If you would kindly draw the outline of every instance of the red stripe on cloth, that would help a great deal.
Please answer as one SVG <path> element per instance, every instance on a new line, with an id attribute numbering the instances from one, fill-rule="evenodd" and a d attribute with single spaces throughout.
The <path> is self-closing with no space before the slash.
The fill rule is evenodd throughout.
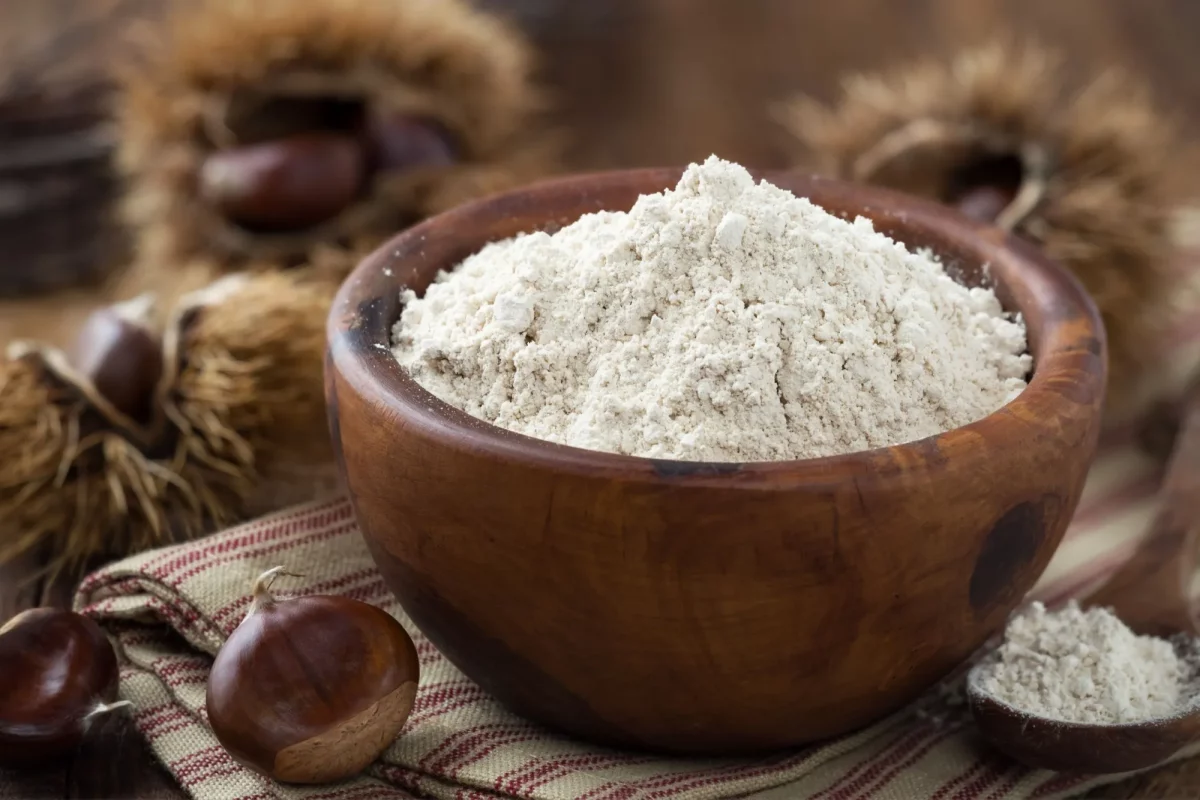
<path id="1" fill-rule="evenodd" d="M 1003 768 L 993 759 L 980 762 L 979 766 L 983 766 L 983 774 L 954 794 L 951 800 L 974 800 L 982 792 L 999 780 L 1003 773 Z"/>
<path id="2" fill-rule="evenodd" d="M 856 778 L 863 772 L 882 760 L 890 758 L 895 750 L 909 745 L 913 736 L 920 735 L 920 731 L 905 727 L 901 727 L 899 733 L 877 750 L 874 758 L 862 760 L 847 771 L 836 781 L 814 796 L 811 800 L 826 797 L 832 792 Z"/>
<path id="3" fill-rule="evenodd" d="M 1010 764 L 1007 770 L 1001 773 L 1000 777 L 1009 776 L 1008 780 L 996 788 L 988 795 L 987 800 L 999 800 L 1009 793 L 1030 771 L 1023 766 L 1018 764 Z"/>
<path id="4" fill-rule="evenodd" d="M 213 766 L 206 772 L 198 772 L 190 776 L 187 780 L 188 784 L 195 790 L 199 784 L 218 779 L 236 775 L 243 773 L 244 768 L 232 762 L 224 766 Z"/>
<path id="5" fill-rule="evenodd" d="M 598 786 L 579 796 L 576 800 L 595 800 L 603 792 L 614 788 L 620 785 L 611 781 L 607 781 L 599 786 Z"/>
<path id="6" fill-rule="evenodd" d="M 493 788 L 516 796 L 523 789 L 527 792 L 550 781 L 544 780 L 525 786 L 526 782 L 540 778 L 541 765 L 546 765 L 572 772 L 611 768 L 615 766 L 631 766 L 655 763 L 658 759 L 654 757 L 640 756 L 630 753 L 613 753 L 609 754 L 589 754 L 562 757 L 551 761 L 539 761 L 524 765 L 499 775 L 493 784 Z M 535 766 L 539 768 L 531 770 Z"/>
<path id="7" fill-rule="evenodd" d="M 479 695 L 466 695 L 409 721 L 407 724 L 414 726 L 421 724 L 427 724 L 447 715 L 477 703 L 488 703 L 493 702 L 491 698 L 485 694 Z"/>
<path id="8" fill-rule="evenodd" d="M 168 765 L 171 770 L 181 782 L 188 782 L 189 778 L 200 780 L 199 775 L 206 773 L 204 772 L 231 766 L 235 769 L 240 769 L 221 746 L 213 746 L 193 753 Z"/>
<path id="9" fill-rule="evenodd" d="M 417 700 L 414 704 L 414 709 L 406 723 L 406 727 L 411 728 L 438 718 L 475 702 L 491 702 L 491 697 L 476 685 L 463 679 L 455 689 L 437 689 L 433 697 L 429 697 L 427 691 L 423 689 L 419 690 Z"/>
<path id="10" fill-rule="evenodd" d="M 511 779 L 507 788 L 508 793 L 518 796 L 519 787 L 527 785 L 531 788 L 535 786 L 550 782 L 565 775 L 569 774 L 573 771 L 559 761 L 538 761 L 526 764 L 518 771 L 523 773 L 519 779 Z M 506 773 L 493 781 L 493 788 L 500 790 L 505 782 L 504 777 L 512 773 Z M 538 778 L 544 779 L 539 783 Z"/>
<path id="11" fill-rule="evenodd" d="M 356 527 L 352 518 L 346 519 L 337 514 L 317 517 L 299 516 L 282 524 L 268 525 L 250 534 L 239 536 L 219 536 L 217 541 L 204 547 L 191 547 L 171 560 L 154 567 L 147 566 L 142 568 L 143 573 L 159 579 L 166 583 L 176 583 L 213 565 L 240 560 L 256 555 L 265 555 L 288 547 L 328 538 L 328 534 Z M 301 537 L 297 535 L 305 531 L 309 532 Z"/>
<path id="12" fill-rule="evenodd" d="M 191 657 L 182 657 L 164 656 L 149 661 L 149 668 L 157 674 L 165 678 L 185 672 L 201 672 L 208 673 L 212 661 L 201 661 Z"/>
<path id="13" fill-rule="evenodd" d="M 466 678 L 455 678 L 450 680 L 435 682 L 422 685 L 413 705 L 413 713 L 423 712 L 441 703 L 461 695 L 465 692 L 484 694 L 481 688 Z"/>
<path id="14" fill-rule="evenodd" d="M 988 765 L 988 760 L 982 760 L 974 763 L 966 770 L 962 772 L 955 778 L 942 784 L 936 792 L 930 796 L 929 800 L 948 800 L 949 793 L 964 783 L 969 781 Z M 953 800 L 961 800 L 961 792 L 955 794 Z"/>
<path id="15" fill-rule="evenodd" d="M 357 526 L 351 521 L 336 527 L 323 529 L 298 539 L 290 539 L 274 540 L 255 549 L 248 549 L 205 560 L 167 574 L 160 571 L 148 571 L 148 574 L 171 586 L 178 586 L 194 577 L 212 569 L 229 564 L 256 559 L 290 550 L 305 545 L 332 540 L 356 533 Z"/>
<path id="16" fill-rule="evenodd" d="M 418 656 L 419 664 L 423 667 L 433 663 L 444 661 L 445 657 L 441 653 L 431 642 L 417 631 L 410 630 Z"/>
<path id="17" fill-rule="evenodd" d="M 353 511 L 348 500 L 341 499 L 313 508 L 285 512 L 278 516 L 256 520 L 217 536 L 205 546 L 197 548 L 192 544 L 169 548 L 160 555 L 147 561 L 141 569 L 152 574 L 169 574 L 180 567 L 211 556 L 256 545 L 270 539 L 289 536 L 299 530 L 310 530 L 353 518 Z"/>
<path id="18" fill-rule="evenodd" d="M 661 776 L 639 781 L 632 787 L 633 793 L 640 797 L 667 797 L 692 788 L 691 781 L 699 777 L 701 785 L 719 784 L 723 782 L 743 780 L 789 771 L 805 763 L 822 750 L 821 745 L 804 749 L 786 757 L 755 767 L 744 764 L 736 764 L 713 768 L 699 772 Z M 625 787 L 618 788 L 614 794 L 605 797 L 605 800 L 616 800 L 630 796 Z M 674 784 L 687 783 L 684 787 L 672 788 Z M 648 789 L 659 789 L 648 794 L 641 794 Z M 621 787 L 621 784 L 612 783 L 610 787 Z M 587 795 L 592 796 L 597 789 Z M 608 787 L 598 787 L 602 790 Z"/>
<path id="19" fill-rule="evenodd" d="M 529 730 L 531 724 L 523 722 L 497 722 L 464 728 L 449 735 L 421 759 L 417 766 L 422 771 L 432 774 L 440 774 L 444 768 L 469 753 L 474 744 L 482 737 L 501 735 L 513 732 L 523 732 Z"/>
<path id="20" fill-rule="evenodd" d="M 549 760 L 537 760 L 518 769 L 508 771 L 496 778 L 492 787 L 512 795 L 528 795 L 536 789 L 574 772 L 601 769 L 609 769 L 613 766 L 633 766 L 637 764 L 652 764 L 659 759 L 633 756 L 629 753 L 618 753 L 606 754 L 594 753 L 587 756 L 570 756 Z"/>
<path id="21" fill-rule="evenodd" d="M 377 762 L 371 767 L 371 771 L 394 785 L 398 785 L 423 796 L 421 786 L 422 782 L 426 780 L 426 776 L 414 770 L 396 765 Z"/>
<path id="22" fill-rule="evenodd" d="M 140 733 L 149 741 L 161 738 L 176 732 L 187 729 L 193 729 L 198 725 L 197 721 L 189 717 L 185 717 L 155 729 L 152 734 L 147 734 L 144 730 Z"/>
<path id="23" fill-rule="evenodd" d="M 185 755 L 173 761 L 168 762 L 168 766 L 174 767 L 179 766 L 186 766 L 194 761 L 208 757 L 219 755 L 223 755 L 225 751 L 218 745 L 214 745 Z"/>
<path id="24" fill-rule="evenodd" d="M 542 730 L 528 730 L 524 732 L 516 732 L 500 736 L 487 736 L 480 741 L 480 745 L 468 755 L 461 758 L 451 766 L 445 770 L 445 777 L 453 779 L 457 777 L 464 769 L 480 761 L 495 752 L 498 748 L 527 742 L 542 738 L 546 735 Z"/>
<path id="25" fill-rule="evenodd" d="M 738 763 L 697 772 L 669 775 L 639 781 L 632 785 L 633 795 L 628 794 L 625 786 L 610 795 L 604 800 L 617 800 L 635 795 L 640 798 L 668 798 L 696 788 L 709 787 L 771 775 L 784 773 L 812 758 L 821 748 L 806 748 L 789 756 L 756 766 Z"/>
<path id="26" fill-rule="evenodd" d="M 169 713 L 156 715 L 153 719 L 147 719 L 135 717 L 134 722 L 135 726 L 148 738 L 163 726 L 173 722 L 177 722 L 181 719 L 190 719 L 184 710 L 177 706 L 173 706 Z"/>
<path id="27" fill-rule="evenodd" d="M 899 734 L 881 748 L 873 758 L 861 761 L 822 791 L 815 794 L 810 800 L 821 800 L 846 790 L 854 791 L 865 781 L 870 781 L 879 772 L 934 735 L 938 732 L 931 724 L 923 722 L 913 728 L 902 728 Z"/>
<path id="28" fill-rule="evenodd" d="M 629 800 L 639 793 L 639 788 L 637 786 L 628 784 L 605 784 L 607 785 L 599 788 L 603 789 L 609 786 L 616 788 L 611 794 L 603 795 L 602 800 Z M 602 797 L 595 792 L 598 790 L 592 790 L 579 798 L 579 800 L 595 800 Z"/>
<path id="29" fill-rule="evenodd" d="M 877 776 L 874 782 L 866 786 L 848 787 L 833 795 L 832 800 L 849 800 L 849 798 L 870 798 L 885 788 L 897 777 L 924 757 L 937 746 L 966 727 L 967 723 L 962 721 L 947 724 L 932 737 L 927 739 L 901 761 L 886 765 L 887 771 Z"/>
<path id="30" fill-rule="evenodd" d="M 145 720 L 154 718 L 154 717 L 174 710 L 178 707 L 172 702 L 167 702 L 136 710 L 131 716 L 136 720 Z"/>
<path id="31" fill-rule="evenodd" d="M 177 690 L 187 687 L 206 684 L 210 673 L 207 671 L 198 674 L 173 678 L 169 684 L 170 688 Z"/>

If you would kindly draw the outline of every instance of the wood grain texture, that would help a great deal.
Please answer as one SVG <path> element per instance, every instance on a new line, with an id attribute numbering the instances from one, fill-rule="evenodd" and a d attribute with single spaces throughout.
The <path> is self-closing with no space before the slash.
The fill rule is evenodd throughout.
<path id="1" fill-rule="evenodd" d="M 1194 46 L 1200 7 L 1194 0 L 1055 0 L 910 0 L 846 0 L 836 3 L 797 3 L 790 0 L 741 0 L 735 25 L 721 8 L 735 4 L 720 0 L 478 0 L 501 11 L 510 8 L 544 53 L 545 74 L 559 95 L 559 120 L 581 134 L 572 151 L 573 162 L 584 168 L 675 163 L 716 152 L 765 167 L 782 165 L 787 151 L 762 109 L 765 102 L 802 90 L 830 99 L 835 93 L 837 73 L 847 69 L 875 69 L 923 53 L 945 53 L 965 43 L 981 40 L 1002 27 L 1035 34 L 1067 51 L 1071 68 L 1088 75 L 1114 63 L 1147 75 L 1159 96 L 1184 120 L 1193 136 L 1200 131 L 1200 50 Z M 62 769 L 24 773 L 0 771 L 0 796 L 39 798 L 184 797 L 137 737 L 124 727 L 101 736 Z M 35 302 L 0 302 L 0 341 L 37 334 L 64 345 L 87 310 L 106 299 L 95 294 L 57 294 Z M 0 4 L 0 28 L 17 47 L 5 49 L 10 60 L 42 51 L 64 16 L 78 11 L 107 12 L 112 0 L 6 0 Z M 1200 759 L 1093 791 L 1092 796 L 1124 800 L 1200 796 Z M 0 622 L 24 607 L 43 601 L 39 586 L 24 588 L 20 579 L 37 571 L 38 563 L 0 567 Z M 99 40 L 79 42 L 80 61 L 102 70 L 109 54 L 105 39 L 128 27 L 118 18 L 108 17 L 108 24 L 93 28 Z M 1182 153 L 1178 177 L 1181 191 L 1200 189 L 1200 160 Z M 71 586 L 62 585 L 48 600 L 68 604 Z M 169 0 L 145 0 L 145 6 L 165 6 Z"/>
<path id="2" fill-rule="evenodd" d="M 807 743 L 861 727 L 908 703 L 957 666 L 997 628 L 1042 572 L 1074 511 L 1097 438 L 1105 369 L 1103 334 L 1094 307 L 1073 279 L 1020 241 L 901 195 L 788 174 L 770 180 L 841 215 L 867 214 L 885 232 L 915 247 L 931 247 L 972 285 L 988 263 L 1003 302 L 1026 317 L 1037 365 L 1030 386 L 1012 404 L 976 424 L 915 443 L 842 456 L 793 462 L 725 464 L 640 459 L 555 445 L 491 427 L 435 399 L 400 369 L 388 350 L 402 285 L 421 292 L 436 275 L 489 242 L 529 230 L 552 230 L 590 210 L 627 210 L 638 196 L 674 185 L 680 171 L 645 171 L 561 180 L 472 204 L 412 228 L 368 258 L 344 285 L 331 314 L 327 393 L 335 444 L 361 527 L 382 574 L 412 617 L 444 654 L 487 690 L 517 711 L 559 729 L 605 743 L 689 753 L 753 752 Z"/>

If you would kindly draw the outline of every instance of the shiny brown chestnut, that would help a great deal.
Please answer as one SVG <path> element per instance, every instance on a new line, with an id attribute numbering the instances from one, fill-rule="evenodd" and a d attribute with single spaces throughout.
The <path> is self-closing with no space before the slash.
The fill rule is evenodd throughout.
<path id="1" fill-rule="evenodd" d="M 270 595 L 270 582 L 285 571 L 280 567 L 267 571 L 255 581 L 251 610 L 219 651 L 211 671 L 207 691 L 207 714 L 218 740 L 237 762 L 281 782 L 311 784 L 338 781 L 361 771 L 391 744 L 410 714 L 417 689 L 419 665 L 415 647 L 402 626 L 382 609 L 345 597 L 307 596 L 281 600 Z"/>
<path id="2" fill-rule="evenodd" d="M 266 232 L 288 232 L 302 230 L 332 219 L 351 205 L 363 187 L 366 175 L 366 160 L 363 146 L 354 136 L 339 133 L 315 132 L 217 151 L 207 157 L 199 176 L 201 195 L 231 221 L 246 228 Z"/>
<path id="3" fill-rule="evenodd" d="M 451 136 L 444 126 L 435 120 L 400 112 L 378 114 L 369 118 L 366 129 L 368 148 L 376 169 L 387 172 L 446 166 L 455 162 L 457 157 L 456 148 Z"/>
<path id="4" fill-rule="evenodd" d="M 79 746 L 93 720 L 129 703 L 114 703 L 118 682 L 118 665 L 112 646 L 95 622 L 71 611 L 39 607 L 20 613 L 0 629 L 0 765 L 20 766 L 60 757 Z"/>
<path id="5" fill-rule="evenodd" d="M 1012 202 L 1015 197 L 1013 192 L 1003 187 L 988 185 L 980 185 L 966 190 L 952 199 L 952 205 L 961 213 L 970 218 L 981 222 L 990 223 L 995 221 Z"/>
<path id="6" fill-rule="evenodd" d="M 161 340 L 147 325 L 152 299 L 145 296 L 124 303 L 95 310 L 86 318 L 68 354 L 71 365 L 94 386 L 97 392 L 123 414 L 138 422 L 147 422 L 151 415 L 154 393 L 165 369 Z"/>

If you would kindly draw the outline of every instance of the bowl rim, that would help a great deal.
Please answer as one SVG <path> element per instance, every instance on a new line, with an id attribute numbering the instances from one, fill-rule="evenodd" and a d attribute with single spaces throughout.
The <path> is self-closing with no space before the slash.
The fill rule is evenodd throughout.
<path id="1" fill-rule="evenodd" d="M 414 380 L 392 355 L 392 329 L 398 319 L 382 319 L 386 298 L 362 289 L 380 282 L 391 285 L 397 302 L 404 285 L 398 263 L 425 255 L 422 244 L 442 230 L 476 229 L 481 223 L 513 216 L 513 211 L 538 210 L 561 198 L 571 198 L 576 206 L 592 203 L 592 212 L 613 209 L 594 197 L 597 189 L 631 185 L 659 185 L 658 192 L 675 186 L 684 166 L 584 172 L 537 181 L 516 189 L 476 199 L 429 218 L 393 236 L 361 260 L 339 288 L 327 318 L 326 378 L 330 423 L 336 447 L 340 446 L 334 380 L 335 372 L 362 397 L 388 409 L 388 419 L 397 420 L 444 447 L 467 450 L 495 461 L 542 467 L 558 472 L 730 486 L 823 482 L 824 478 L 879 472 L 883 465 L 905 463 L 905 455 L 960 451 L 987 432 L 989 439 L 1011 436 L 1014 443 L 1038 437 L 1044 430 L 1027 422 L 1054 395 L 1065 401 L 1053 378 L 1069 368 L 1091 384 L 1074 396 L 1099 407 L 1107 376 L 1106 333 L 1096 306 L 1076 277 L 1019 236 L 965 217 L 938 203 L 898 191 L 789 170 L 749 170 L 756 181 L 766 180 L 822 206 L 813 195 L 860 196 L 860 214 L 871 219 L 879 231 L 878 213 L 900 226 L 951 237 L 983 265 L 1007 258 L 1029 280 L 1054 288 L 1053 303 L 1042 297 L 1043 310 L 1058 310 L 1085 322 L 1084 330 L 1070 337 L 1062 330 L 1070 321 L 1047 319 L 1031 379 L 1021 393 L 993 413 L 963 426 L 909 442 L 834 455 L 783 461 L 712 462 L 652 458 L 599 451 L 553 442 L 504 429 L 446 403 Z M 589 211 L 540 216 L 539 226 L 523 230 L 557 229 Z M 1082 349 L 1099 358 L 1098 370 L 1082 370 L 1065 363 Z M 910 247 L 903 238 L 889 233 L 890 237 Z"/>

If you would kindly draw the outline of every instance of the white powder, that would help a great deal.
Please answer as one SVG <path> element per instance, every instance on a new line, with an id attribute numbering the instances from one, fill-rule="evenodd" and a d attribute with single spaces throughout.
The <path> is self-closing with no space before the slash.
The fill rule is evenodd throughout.
<path id="1" fill-rule="evenodd" d="M 421 299 L 405 291 L 403 313 L 395 329 L 395 355 L 420 384 L 451 405 L 498 426 L 539 438 L 584 448 L 649 457 L 717 461 L 789 460 L 867 449 L 924 438 L 983 418 L 1021 391 L 1030 365 L 1023 322 L 1005 315 L 992 291 L 959 286 L 928 254 L 916 254 L 875 230 L 865 217 L 850 223 L 765 182 L 756 185 L 745 168 L 714 158 L 689 168 L 673 191 L 641 197 L 629 213 L 595 212 L 551 235 L 538 232 L 489 245 L 432 284 Z"/>
<path id="2" fill-rule="evenodd" d="M 1095 608 L 1084 611 L 1074 601 L 1059 611 L 1050 612 L 1039 602 L 1011 619 L 995 661 L 987 663 L 975 676 L 976 686 L 1004 703 L 1032 715 L 1083 723 L 1122 723 L 1173 715 L 1179 706 L 1182 689 L 1191 671 L 1168 640 L 1136 635 L 1107 609 Z"/>

